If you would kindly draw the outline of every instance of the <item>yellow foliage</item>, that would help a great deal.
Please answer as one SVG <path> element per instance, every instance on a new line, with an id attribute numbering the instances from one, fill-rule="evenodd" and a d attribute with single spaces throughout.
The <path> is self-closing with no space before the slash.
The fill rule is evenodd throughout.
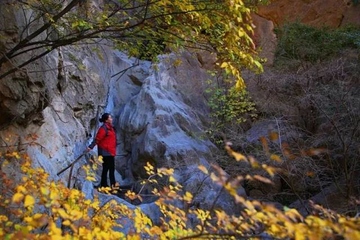
<path id="1" fill-rule="evenodd" d="M 147 164 L 147 170 L 153 173 L 148 180 L 158 175 L 171 177 L 170 185 L 153 191 L 161 197 L 156 202 L 162 214 L 161 223 L 155 226 L 152 221 L 139 207 L 131 209 L 113 200 L 101 205 L 96 194 L 92 200 L 86 199 L 83 193 L 75 189 L 69 189 L 60 182 L 49 181 L 43 171 L 31 168 L 26 157 L 23 170 L 28 177 L 23 179 L 17 186 L 13 186 L 13 194 L 8 196 L 2 196 L 0 208 L 7 209 L 11 206 L 14 211 L 7 212 L 8 215 L 0 215 L 0 239 L 80 239 L 84 240 L 91 239 L 154 239 L 192 239 L 203 238 L 212 239 L 221 238 L 225 233 L 228 239 L 256 238 L 257 233 L 265 233 L 275 239 L 332 239 L 336 237 L 342 237 L 346 239 L 358 239 L 360 235 L 360 218 L 353 218 L 330 212 L 318 205 L 317 210 L 323 214 L 304 217 L 296 210 L 290 208 L 278 209 L 273 205 L 254 200 L 250 200 L 237 194 L 236 188 L 244 178 L 240 176 L 229 179 L 223 170 L 216 166 L 212 166 L 211 174 L 203 165 L 198 167 L 203 173 L 208 174 L 213 181 L 220 185 L 233 196 L 236 203 L 242 206 L 241 212 L 228 213 L 221 209 L 202 209 L 194 205 L 194 193 L 183 191 L 181 185 L 177 183 L 173 175 L 174 169 L 157 169 Z M 250 162 L 251 158 L 247 158 L 249 163 L 262 169 L 267 170 L 270 175 L 275 173 L 275 169 L 263 164 L 255 164 Z M 248 179 L 270 183 L 270 180 L 258 175 L 247 175 Z M 137 193 L 129 191 L 126 195 L 132 199 L 140 197 Z M 125 220 L 129 230 L 127 235 L 119 231 L 124 228 Z M 184 207 L 171 203 L 174 198 L 178 203 L 182 202 Z M 16 218 L 16 224 L 11 220 Z M 229 148 L 229 152 L 235 152 Z M 7 175 L 2 174 L 3 179 Z M 192 225 L 189 225 L 191 219 Z"/>
<path id="2" fill-rule="evenodd" d="M 13 158 L 20 159 L 20 156 L 18 152 L 13 152 L 9 153 L 6 153 L 5 156 L 9 158 Z"/>
<path id="3" fill-rule="evenodd" d="M 198 166 L 199 170 L 201 170 L 203 173 L 208 174 L 208 171 L 206 167 L 202 165 L 200 165 Z"/>
<path id="4" fill-rule="evenodd" d="M 16 193 L 13 195 L 12 202 L 17 203 L 23 202 L 21 201 L 24 199 L 24 195 L 21 193 Z"/>
<path id="5" fill-rule="evenodd" d="M 147 228 L 152 226 L 152 223 L 150 219 L 138 208 L 135 210 L 134 222 L 137 233 L 139 233 L 143 231 Z"/>
<path id="6" fill-rule="evenodd" d="M 184 201 L 188 203 L 190 203 L 192 201 L 193 197 L 193 195 L 189 192 L 185 192 L 185 194 L 183 198 Z"/>
<path id="7" fill-rule="evenodd" d="M 240 153 L 236 152 L 232 150 L 230 145 L 228 142 L 225 146 L 225 148 L 229 155 L 235 158 L 236 161 L 248 161 L 247 157 L 243 155 Z"/>
<path id="8" fill-rule="evenodd" d="M 283 162 L 282 161 L 279 155 L 273 154 L 271 154 L 270 157 L 271 160 L 281 163 L 279 162 Z"/>
<path id="9" fill-rule="evenodd" d="M 30 195 L 26 195 L 25 198 L 24 202 L 24 206 L 27 207 L 32 208 L 34 206 L 35 202 L 35 201 L 34 197 Z"/>

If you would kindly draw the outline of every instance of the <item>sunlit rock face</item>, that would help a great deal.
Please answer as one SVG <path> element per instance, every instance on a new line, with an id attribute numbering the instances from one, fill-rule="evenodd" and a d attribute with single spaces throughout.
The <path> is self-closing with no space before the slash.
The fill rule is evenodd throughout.
<path id="1" fill-rule="evenodd" d="M 258 50 L 259 54 L 260 57 L 266 60 L 264 64 L 268 65 L 272 65 L 274 60 L 274 55 L 277 42 L 276 36 L 274 32 L 274 25 L 272 21 L 262 17 L 256 14 L 253 14 L 252 17 L 254 28 L 253 40 L 256 48 Z"/>
<path id="2" fill-rule="evenodd" d="M 272 0 L 270 4 L 259 7 L 259 11 L 255 14 L 252 15 L 254 30 L 253 39 L 260 56 L 265 60 L 265 65 L 272 65 L 273 63 L 276 46 L 276 36 L 274 32 L 274 27 L 281 27 L 283 24 L 293 22 L 299 22 L 316 27 L 330 27 L 335 28 L 348 25 L 348 24 L 360 26 L 360 4 L 356 4 L 351 0 L 277 0 Z"/>
<path id="3" fill-rule="evenodd" d="M 282 26 L 284 23 L 298 21 L 313 26 L 319 27 L 323 26 L 332 27 L 339 27 L 350 23 L 360 25 L 360 5 L 351 0 L 272 0 L 270 4 L 259 8 L 259 15 L 273 22 L 275 26 Z"/>
<path id="4" fill-rule="evenodd" d="M 205 131 L 202 120 L 207 118 L 207 110 L 203 93 L 206 86 L 198 84 L 204 82 L 208 77 L 200 67 L 200 62 L 193 62 L 191 65 L 187 62 L 192 60 L 191 56 L 184 56 L 180 57 L 175 55 L 163 57 L 156 70 L 145 80 L 139 93 L 126 103 L 120 115 L 118 126 L 119 126 L 123 146 L 122 153 L 129 153 L 131 164 L 126 164 L 133 167 L 133 174 L 140 176 L 144 171 L 143 166 L 148 162 L 163 167 L 175 167 L 184 166 L 192 164 L 199 164 L 208 157 L 210 156 L 213 145 L 205 136 Z M 182 63 L 178 66 L 173 66 L 173 62 L 178 58 Z M 183 71 L 188 75 L 183 77 L 176 74 Z M 191 107 L 196 105 L 200 108 Z M 188 104 L 184 103 L 188 100 Z M 194 93 L 189 95 L 190 92 Z"/>

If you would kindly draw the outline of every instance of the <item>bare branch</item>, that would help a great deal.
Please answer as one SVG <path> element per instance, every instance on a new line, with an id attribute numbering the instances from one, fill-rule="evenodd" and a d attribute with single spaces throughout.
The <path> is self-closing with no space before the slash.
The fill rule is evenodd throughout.
<path id="1" fill-rule="evenodd" d="M 17 45 L 8 52 L 4 54 L 4 55 L 0 60 L 0 69 L 2 65 L 2 64 L 8 60 L 6 59 L 10 59 L 12 58 L 14 53 L 20 49 L 27 45 L 28 41 L 29 42 L 36 37 L 49 28 L 53 23 L 54 22 L 56 22 L 67 13 L 82 0 L 74 0 L 68 4 L 63 10 L 52 18 L 52 22 L 50 21 L 46 23 L 36 31 L 29 35 L 24 39 L 20 41 Z M 19 66 L 20 69 L 23 66 Z M 1 76 L 0 79 L 2 78 Z"/>

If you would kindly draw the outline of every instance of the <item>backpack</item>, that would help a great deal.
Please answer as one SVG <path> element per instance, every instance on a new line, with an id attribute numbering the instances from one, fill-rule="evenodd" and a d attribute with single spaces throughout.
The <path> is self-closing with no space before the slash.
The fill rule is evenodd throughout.
<path id="1" fill-rule="evenodd" d="M 104 128 L 104 129 L 106 133 L 105 137 L 109 136 L 108 135 L 108 129 L 106 125 L 107 124 L 104 124 L 100 127 Z"/>
<path id="2" fill-rule="evenodd" d="M 108 129 L 106 125 L 107 124 L 104 124 L 100 127 L 104 128 L 104 129 L 106 133 L 105 137 L 109 136 L 108 135 Z M 116 130 L 113 126 L 114 132 L 116 132 Z"/>

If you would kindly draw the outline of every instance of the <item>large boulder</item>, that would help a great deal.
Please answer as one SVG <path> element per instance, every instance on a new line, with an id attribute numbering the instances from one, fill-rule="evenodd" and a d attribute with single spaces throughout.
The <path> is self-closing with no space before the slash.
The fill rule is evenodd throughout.
<path id="1" fill-rule="evenodd" d="M 211 150 L 216 147 L 206 138 L 202 119 L 206 119 L 207 110 L 204 101 L 203 91 L 206 86 L 198 86 L 198 91 L 194 91 L 194 86 L 192 89 L 190 84 L 197 85 L 205 80 L 208 75 L 198 74 L 197 77 L 191 76 L 191 72 L 197 72 L 206 71 L 199 68 L 200 63 L 198 62 L 187 69 L 187 75 L 182 78 L 183 71 L 178 71 L 172 62 L 179 58 L 186 63 L 190 60 L 194 60 L 189 55 L 181 56 L 172 55 L 162 58 L 158 66 L 158 70 L 153 72 L 143 83 L 141 91 L 126 103 L 120 115 L 118 126 L 120 130 L 121 147 L 123 148 L 120 152 L 127 153 L 122 162 L 126 163 L 128 167 L 131 167 L 130 177 L 136 178 L 145 176 L 144 167 L 148 162 L 158 167 L 177 167 L 194 164 L 199 164 L 202 159 L 208 159 L 211 155 Z M 184 92 L 186 88 L 188 92 L 193 90 L 193 94 L 189 95 Z M 186 98 L 189 104 L 184 103 Z M 197 106 L 201 107 L 195 108 L 190 105 Z"/>

